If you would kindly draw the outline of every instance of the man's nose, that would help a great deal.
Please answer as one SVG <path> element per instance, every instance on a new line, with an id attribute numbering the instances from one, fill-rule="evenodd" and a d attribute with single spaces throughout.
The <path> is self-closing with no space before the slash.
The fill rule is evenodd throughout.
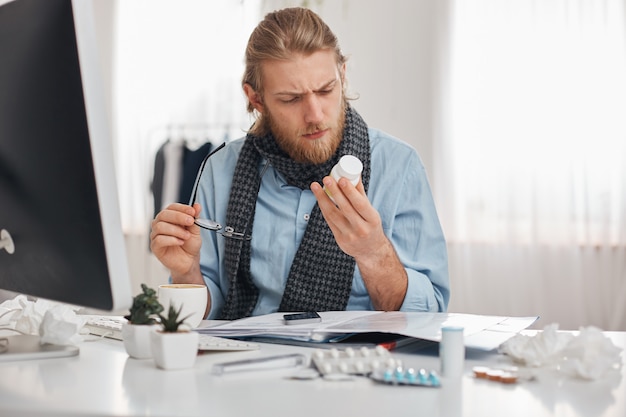
<path id="1" fill-rule="evenodd" d="M 321 100 L 314 94 L 308 94 L 305 99 L 305 122 L 311 124 L 317 124 L 323 122 L 323 112 Z"/>

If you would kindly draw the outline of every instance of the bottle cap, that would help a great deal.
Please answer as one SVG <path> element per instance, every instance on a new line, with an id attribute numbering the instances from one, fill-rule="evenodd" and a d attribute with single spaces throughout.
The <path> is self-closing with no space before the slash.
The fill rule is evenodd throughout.
<path id="1" fill-rule="evenodd" d="M 338 164 L 339 176 L 347 178 L 351 180 L 358 178 L 361 173 L 363 169 L 363 165 L 361 161 L 356 157 L 351 155 L 345 155 L 340 158 Z"/>

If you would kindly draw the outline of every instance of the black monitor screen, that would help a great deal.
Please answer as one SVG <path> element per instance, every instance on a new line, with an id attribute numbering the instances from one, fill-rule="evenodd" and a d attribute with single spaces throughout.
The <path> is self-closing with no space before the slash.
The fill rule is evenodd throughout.
<path id="1" fill-rule="evenodd" d="M 123 237 L 121 231 L 110 136 L 103 98 L 102 83 L 97 80 L 97 48 L 90 13 L 80 15 L 71 0 L 17 0 L 0 6 L 0 229 L 4 230 L 5 242 L 12 241 L 11 250 L 0 249 L 0 288 L 39 297 L 105 310 L 112 310 L 129 304 L 131 300 Z"/>

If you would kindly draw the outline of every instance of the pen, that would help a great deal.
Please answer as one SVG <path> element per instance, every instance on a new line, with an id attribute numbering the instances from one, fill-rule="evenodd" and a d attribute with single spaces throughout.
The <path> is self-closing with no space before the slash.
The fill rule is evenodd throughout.
<path id="1" fill-rule="evenodd" d="M 264 370 L 302 366 L 307 365 L 308 360 L 306 356 L 302 354 L 284 354 L 286 355 L 281 355 L 265 357 L 236 361 L 220 363 L 214 365 L 212 370 L 214 374 L 219 375 L 234 372 Z"/>

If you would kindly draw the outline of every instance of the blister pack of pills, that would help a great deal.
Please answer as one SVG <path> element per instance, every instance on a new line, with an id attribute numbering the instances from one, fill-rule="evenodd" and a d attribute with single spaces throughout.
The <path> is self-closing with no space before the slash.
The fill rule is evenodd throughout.
<path id="1" fill-rule="evenodd" d="M 401 366 L 400 362 L 393 358 L 388 350 L 380 346 L 374 348 L 362 347 L 358 349 L 348 348 L 341 350 L 335 348 L 331 349 L 319 349 L 314 352 L 312 356 L 312 360 L 320 374 L 324 376 L 336 374 L 359 375 L 368 375 L 377 369 Z"/>
<path id="2" fill-rule="evenodd" d="M 391 385 L 405 385 L 431 387 L 440 387 L 441 385 L 438 374 L 434 371 L 428 371 L 424 369 L 415 370 L 414 368 L 404 368 L 401 366 L 394 367 L 396 368 L 389 367 L 382 369 L 378 369 L 372 372 L 370 378 L 378 382 Z"/>
<path id="3" fill-rule="evenodd" d="M 440 387 L 440 381 L 436 372 L 423 369 L 418 370 L 403 367 L 401 360 L 394 358 L 389 351 L 381 346 L 374 348 L 363 347 L 359 349 L 348 348 L 344 350 L 332 349 L 324 350 L 320 349 L 315 351 L 312 356 L 312 360 L 319 373 L 327 379 L 333 379 L 345 375 L 360 375 L 367 376 L 374 381 L 391 385 L 406 385 L 432 387 Z"/>

